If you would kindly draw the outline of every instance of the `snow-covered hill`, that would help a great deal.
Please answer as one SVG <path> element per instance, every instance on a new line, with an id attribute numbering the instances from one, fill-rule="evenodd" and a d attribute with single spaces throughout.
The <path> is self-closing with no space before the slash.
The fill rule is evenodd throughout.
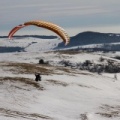
<path id="1" fill-rule="evenodd" d="M 90 49 L 96 51 L 120 51 L 120 34 L 110 33 L 102 33 L 96 32 L 86 31 L 88 32 L 83 32 L 76 35 L 72 37 L 71 36 L 71 40 L 70 45 L 69 43 L 66 47 L 70 48 L 77 47 L 78 50 L 78 48 L 81 49 Z M 64 47 L 63 43 L 59 43 L 57 47 L 55 48 L 64 48 Z"/>
<path id="2" fill-rule="evenodd" d="M 93 52 L 95 53 L 76 52 L 66 51 L 68 52 L 53 51 L 53 49 L 62 41 L 56 38 L 50 40 L 46 39 L 30 38 L 26 38 L 11 40 L 11 41 L 5 38 L 0 38 L 0 120 L 50 120 L 111 120 L 120 120 L 120 104 L 120 74 L 117 72 L 117 79 L 114 78 L 114 74 L 105 73 L 101 74 L 96 73 L 92 73 L 85 70 L 81 70 L 74 68 L 61 66 L 60 62 L 64 60 L 69 61 L 72 63 L 77 63 L 82 62 L 86 60 L 90 60 L 96 62 L 94 63 L 99 63 L 99 59 L 101 55 L 106 59 L 110 59 L 111 56 L 119 55 L 119 52 L 106 54 L 107 53 Z M 42 77 L 42 82 L 35 82 L 34 72 L 40 72 Z M 50 64 L 38 64 L 40 59 L 43 59 Z M 119 60 L 115 61 L 119 63 Z"/>
<path id="3" fill-rule="evenodd" d="M 120 51 L 120 34 L 106 33 L 102 33 L 87 31 L 88 32 L 83 32 L 76 35 L 72 37 L 71 36 L 70 43 L 66 46 L 65 46 L 61 39 L 57 38 L 57 36 L 45 36 L 31 35 L 27 35 L 15 36 L 13 40 L 8 40 L 8 37 L 6 36 L 1 36 L 0 39 L 0 52 L 7 52 L 24 51 L 31 51 L 31 48 L 33 52 L 44 51 L 52 50 L 65 49 L 81 49 L 85 50 L 102 51 Z"/>
<path id="4" fill-rule="evenodd" d="M 0 38 L 0 53 L 9 52 L 14 52 L 27 51 L 25 52 L 29 51 L 34 52 L 46 51 L 51 50 L 58 45 L 59 42 L 60 44 L 61 40 L 55 39 L 50 39 L 52 40 L 48 39 L 44 39 L 29 37 L 25 38 L 27 37 L 23 38 L 22 38 L 11 40 L 6 39 L 8 38 Z"/>

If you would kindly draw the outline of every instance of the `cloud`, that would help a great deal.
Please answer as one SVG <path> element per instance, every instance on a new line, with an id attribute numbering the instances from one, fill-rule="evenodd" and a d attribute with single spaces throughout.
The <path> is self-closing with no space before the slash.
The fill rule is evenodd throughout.
<path id="1" fill-rule="evenodd" d="M 118 21 L 120 21 L 119 13 L 120 9 L 119 4 L 120 6 L 120 1 L 118 0 L 106 0 L 102 1 L 98 0 L 91 0 L 93 1 L 87 0 L 49 0 L 51 1 L 45 0 L 31 0 L 33 1 L 27 0 L 19 0 L 21 1 L 12 0 L 12 2 L 9 0 L 3 0 L 5 1 L 0 1 L 0 20 L 1 18 L 0 25 L 0 29 L 2 29 L 15 25 L 31 20 L 35 19 L 39 19 L 49 21 L 54 22 L 66 27 L 83 26 L 97 25 L 114 24 L 118 24 Z M 117 18 L 117 22 L 116 20 Z"/>

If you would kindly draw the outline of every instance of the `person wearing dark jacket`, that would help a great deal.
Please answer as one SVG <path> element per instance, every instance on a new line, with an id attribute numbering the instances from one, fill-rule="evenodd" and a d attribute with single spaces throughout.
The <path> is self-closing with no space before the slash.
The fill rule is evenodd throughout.
<path id="1" fill-rule="evenodd" d="M 41 81 L 41 77 L 40 73 L 35 73 L 35 78 L 36 76 L 35 81 L 39 82 L 37 81 Z"/>

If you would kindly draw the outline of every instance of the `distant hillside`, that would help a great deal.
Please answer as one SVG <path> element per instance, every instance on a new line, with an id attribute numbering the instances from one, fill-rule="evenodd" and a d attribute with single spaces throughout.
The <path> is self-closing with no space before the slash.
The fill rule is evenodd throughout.
<path id="1" fill-rule="evenodd" d="M 86 31 L 88 32 L 83 32 L 71 37 L 70 43 L 66 46 L 65 46 L 64 42 L 61 41 L 63 40 L 59 40 L 57 36 L 53 36 L 51 35 L 47 36 L 35 35 L 28 35 L 14 36 L 14 37 L 13 41 L 9 40 L 8 41 L 8 36 L 0 36 L 0 53 L 15 52 L 34 51 L 34 52 L 43 51 L 55 50 L 66 49 L 82 50 L 93 51 L 120 51 L 120 34 L 108 33 L 104 33 L 94 32 Z"/>
<path id="2" fill-rule="evenodd" d="M 71 37 L 70 43 L 65 47 L 71 47 L 84 45 L 97 44 L 103 44 L 112 43 L 116 43 L 120 42 L 120 34 L 108 33 L 104 33 L 94 32 L 86 31 L 88 32 L 83 32 L 78 34 L 75 36 Z M 64 47 L 64 43 L 59 43 L 58 48 L 60 47 L 60 48 Z"/>
<path id="3" fill-rule="evenodd" d="M 16 39 L 29 38 L 30 37 L 34 38 L 47 39 L 56 39 L 57 37 L 58 36 L 48 35 L 49 36 L 41 35 L 16 35 L 15 34 L 14 39 Z M 8 38 L 8 36 L 0 36 L 0 38 Z"/>

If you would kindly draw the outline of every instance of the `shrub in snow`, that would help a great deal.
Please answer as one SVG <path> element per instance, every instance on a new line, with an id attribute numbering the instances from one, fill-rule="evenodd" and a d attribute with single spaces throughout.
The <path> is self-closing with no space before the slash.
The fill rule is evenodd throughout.
<path id="1" fill-rule="evenodd" d="M 40 59 L 39 62 L 39 64 L 44 64 L 44 60 L 42 59 Z"/>
<path id="2" fill-rule="evenodd" d="M 94 61 L 87 60 L 82 63 L 83 62 L 77 63 L 73 63 L 67 60 L 68 61 L 64 60 L 63 60 L 58 63 L 64 66 L 67 67 L 75 68 L 81 70 L 87 70 L 91 72 L 95 72 L 99 74 L 101 74 L 103 72 L 112 73 L 116 73 L 120 72 L 120 65 L 119 64 L 114 62 L 110 60 L 107 60 L 107 63 L 106 61 L 102 60 L 102 58 L 100 59 L 105 62 L 103 63 L 104 62 L 101 63 L 97 64 L 99 63 L 94 63 Z"/>
<path id="3" fill-rule="evenodd" d="M 44 59 L 40 59 L 39 62 L 39 64 L 49 64 L 49 62 L 47 61 L 42 60 Z"/>
<path id="4" fill-rule="evenodd" d="M 105 59 L 101 56 L 99 59 L 100 62 L 103 62 L 104 60 Z"/>
<path id="5" fill-rule="evenodd" d="M 97 72 L 99 74 L 103 72 L 113 73 L 117 73 L 120 72 L 120 65 L 116 63 L 112 62 L 114 61 L 109 61 L 108 59 L 107 63 L 101 64 L 96 64 L 98 63 L 95 64 L 94 62 L 87 60 L 85 62 L 81 63 L 77 64 L 79 63 L 75 64 L 77 65 L 77 69 L 78 68 L 81 70 L 87 70 L 91 72 Z"/>
<path id="6" fill-rule="evenodd" d="M 63 60 L 58 63 L 61 64 L 65 66 L 65 67 L 70 66 L 71 66 L 71 65 L 70 61 Z"/>
<path id="7" fill-rule="evenodd" d="M 119 60 L 120 60 L 120 56 L 115 56 L 114 58 L 118 59 Z"/>

